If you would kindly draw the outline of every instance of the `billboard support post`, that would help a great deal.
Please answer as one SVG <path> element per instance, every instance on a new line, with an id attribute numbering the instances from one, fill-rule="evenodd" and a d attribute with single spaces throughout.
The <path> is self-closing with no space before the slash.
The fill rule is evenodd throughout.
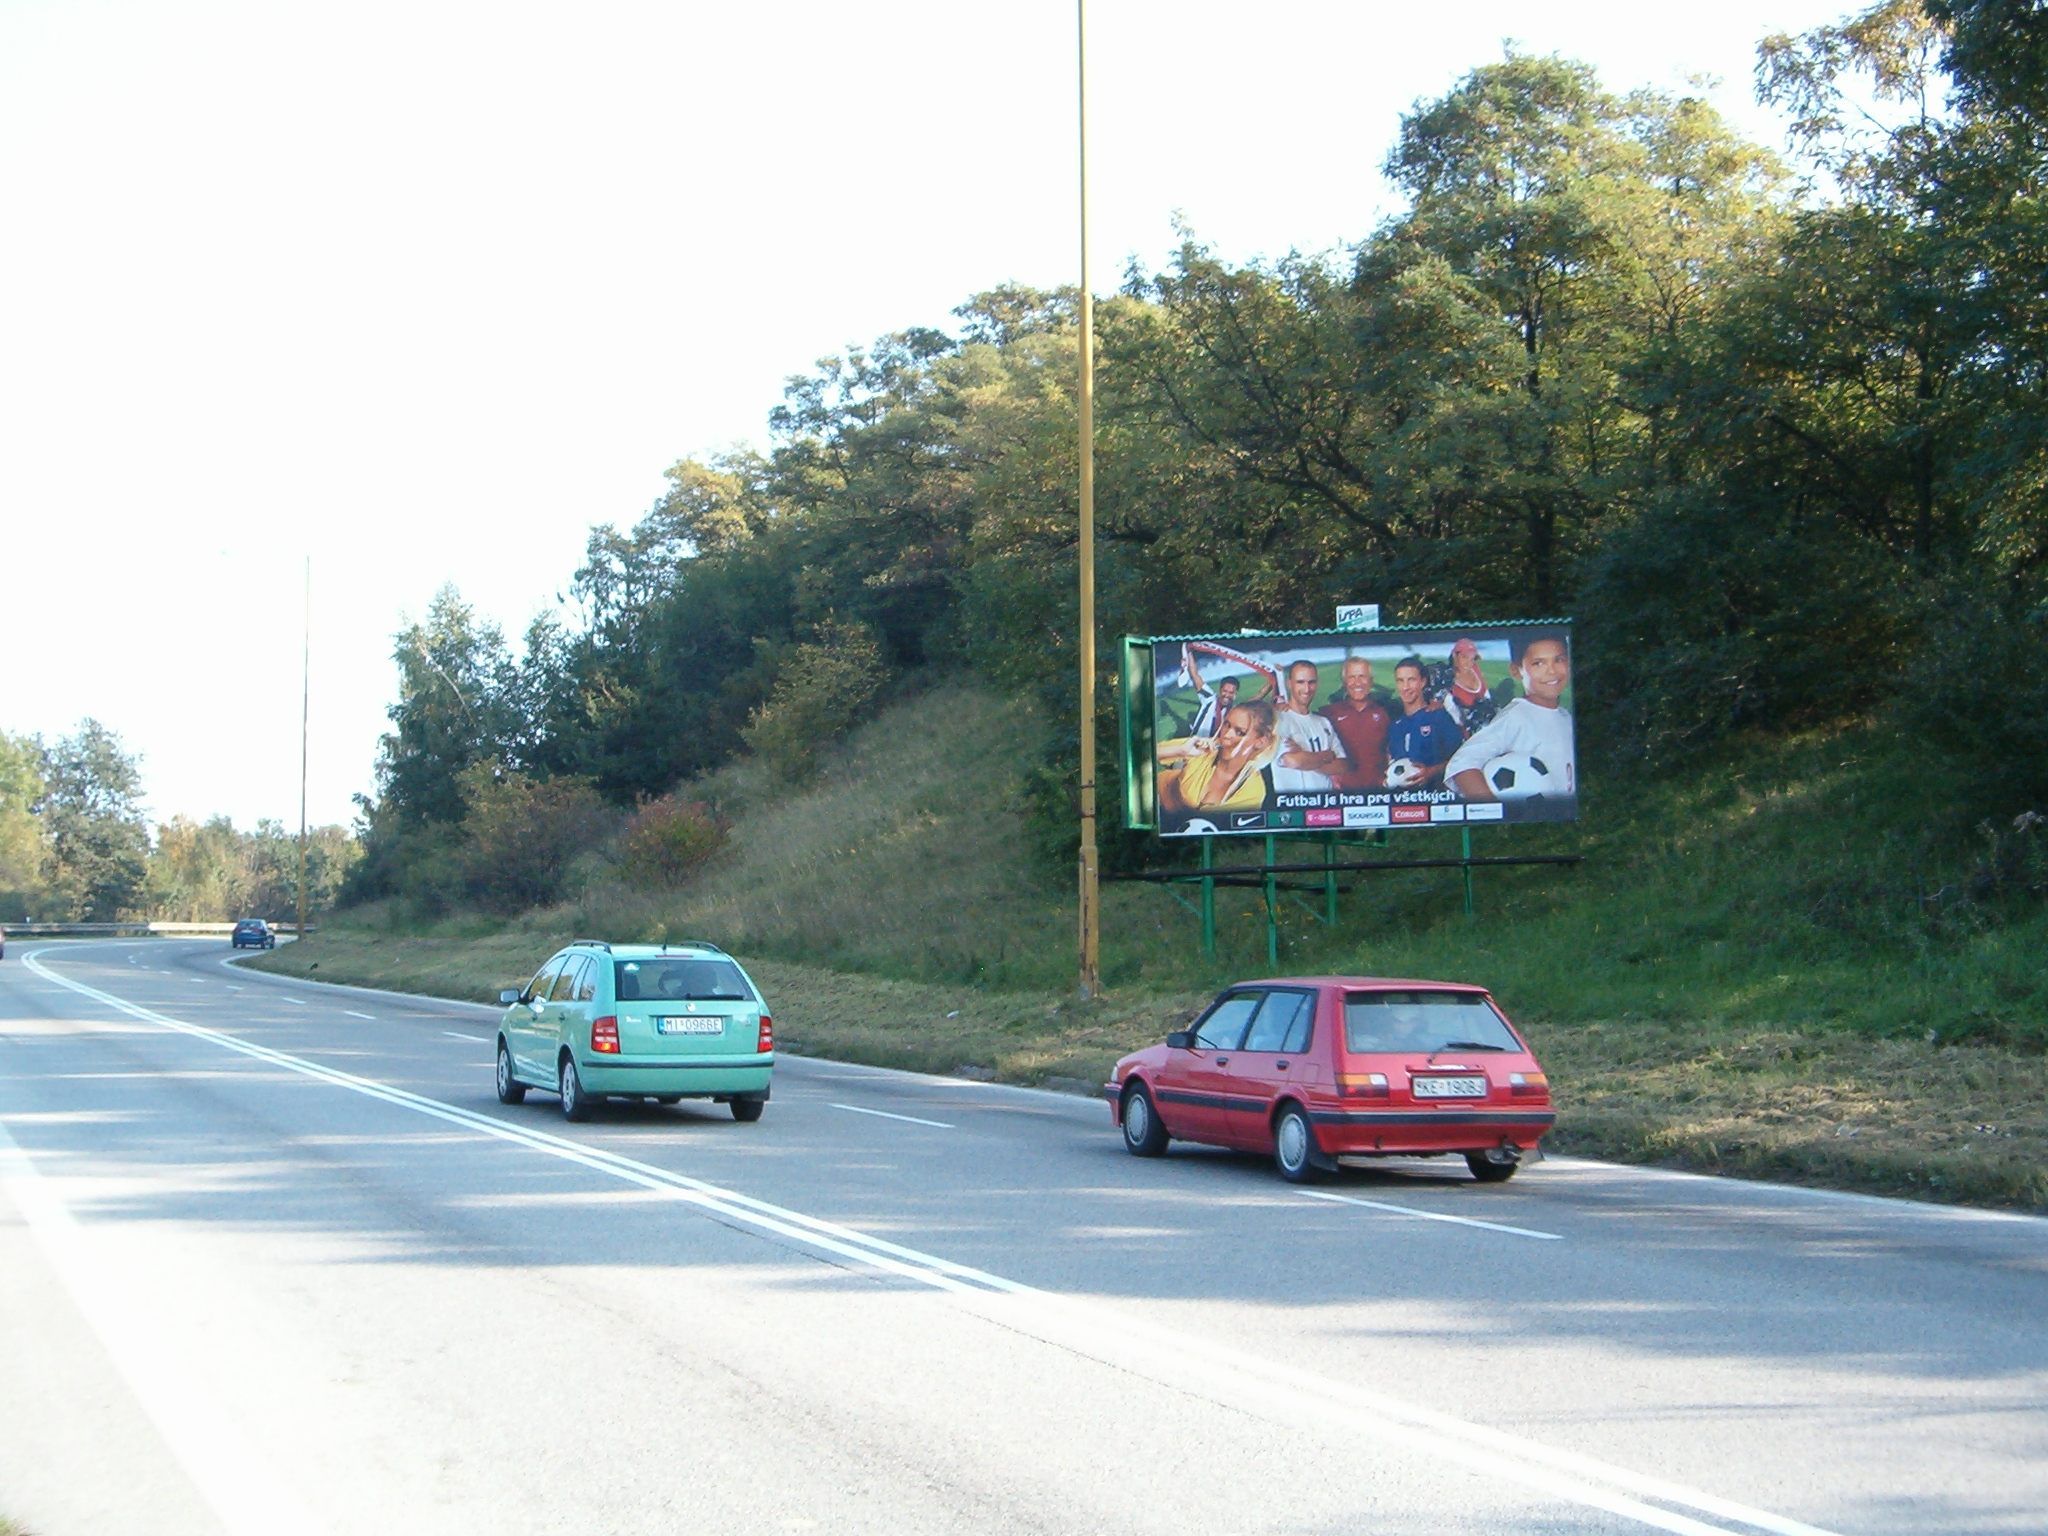
<path id="1" fill-rule="evenodd" d="M 1216 960 L 1215 893 L 1216 882 L 1212 876 L 1205 876 L 1201 881 L 1201 944 L 1204 958 L 1212 962 Z M 1214 868 L 1214 839 L 1201 839 L 1201 869 L 1208 871 Z"/>
<path id="2" fill-rule="evenodd" d="M 1471 843 L 1471 834 L 1469 825 L 1461 828 L 1461 850 L 1464 904 L 1464 914 L 1469 919 L 1474 916 L 1473 883 Z"/>
<path id="3" fill-rule="evenodd" d="M 1079 153 L 1080 328 L 1078 414 L 1079 421 L 1078 638 L 1080 681 L 1080 826 L 1078 916 L 1079 994 L 1085 1001 L 1099 994 L 1099 894 L 1096 828 L 1095 756 L 1094 473 L 1092 301 L 1088 265 L 1088 229 L 1086 47 L 1086 0 L 1077 0 L 1077 78 Z"/>
<path id="4" fill-rule="evenodd" d="M 1338 835 L 1333 832 L 1324 835 L 1325 859 L 1328 870 L 1325 877 L 1325 892 L 1326 904 L 1325 921 L 1327 926 L 1334 929 L 1338 919 L 1338 889 L 1336 865 Z"/>

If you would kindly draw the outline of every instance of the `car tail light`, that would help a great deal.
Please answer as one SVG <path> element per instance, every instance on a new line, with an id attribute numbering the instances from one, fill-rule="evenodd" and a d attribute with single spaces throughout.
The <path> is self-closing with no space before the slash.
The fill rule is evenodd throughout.
<path id="1" fill-rule="evenodd" d="M 1339 1074 L 1337 1079 L 1341 1097 L 1388 1098 L 1390 1093 L 1387 1076 L 1382 1073 L 1363 1074 Z"/>
<path id="2" fill-rule="evenodd" d="M 772 1018 L 764 1013 L 760 1019 L 757 1043 L 757 1053 L 768 1053 L 773 1051 L 773 1033 Z"/>
<path id="3" fill-rule="evenodd" d="M 591 1048 L 594 1053 L 616 1054 L 621 1053 L 617 1017 L 605 1016 L 595 1020 L 592 1027 Z"/>
<path id="4" fill-rule="evenodd" d="M 1517 1072 L 1509 1074 L 1509 1084 L 1512 1097 L 1549 1098 L 1547 1076 L 1540 1072 L 1526 1073 Z"/>

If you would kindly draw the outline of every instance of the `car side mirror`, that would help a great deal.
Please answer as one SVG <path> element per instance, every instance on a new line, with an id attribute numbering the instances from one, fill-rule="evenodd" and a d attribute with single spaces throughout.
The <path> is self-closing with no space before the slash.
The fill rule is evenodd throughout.
<path id="1" fill-rule="evenodd" d="M 1191 1049 L 1194 1043 L 1194 1032 L 1190 1030 L 1181 1030 L 1168 1033 L 1165 1043 L 1169 1048 L 1178 1049 Z"/>
<path id="2" fill-rule="evenodd" d="M 510 1006 L 519 1002 L 522 997 L 521 991 L 514 989 L 505 989 L 500 992 L 498 1000 L 501 1006 Z"/>

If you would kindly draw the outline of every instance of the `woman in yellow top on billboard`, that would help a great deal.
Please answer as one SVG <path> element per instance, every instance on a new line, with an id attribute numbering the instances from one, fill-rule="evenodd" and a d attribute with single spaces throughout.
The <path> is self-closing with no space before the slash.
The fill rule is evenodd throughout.
<path id="1" fill-rule="evenodd" d="M 1225 713 L 1216 737 L 1185 736 L 1164 742 L 1157 748 L 1159 800 L 1162 810 L 1191 812 L 1207 809 L 1252 810 L 1264 807 L 1269 789 L 1263 771 L 1273 762 L 1278 748 L 1273 705 L 1264 699 L 1236 704 Z"/>

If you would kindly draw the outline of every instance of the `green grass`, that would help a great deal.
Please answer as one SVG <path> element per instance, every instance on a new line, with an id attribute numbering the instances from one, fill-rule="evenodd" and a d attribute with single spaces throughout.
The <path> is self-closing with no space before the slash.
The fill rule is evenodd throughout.
<path id="1" fill-rule="evenodd" d="M 1880 732 L 1863 728 L 1739 744 L 1688 774 L 1661 781 L 1592 780 L 1578 827 L 1482 829 L 1474 852 L 1581 852 L 1581 866 L 1479 870 L 1476 916 L 1466 919 L 1456 871 L 1349 875 L 1337 926 L 1323 925 L 1319 891 L 1284 898 L 1281 970 L 1427 976 L 1485 982 L 1530 1032 L 1560 1089 L 1555 1148 L 1856 1187 L 2048 1208 L 2048 912 L 2033 898 L 1967 899 L 1987 846 L 1960 798 L 1932 799 L 1915 757 Z M 1266 972 L 1264 912 L 1251 892 L 1219 892 L 1219 960 L 1199 957 L 1195 916 L 1158 886 L 1109 885 L 1103 898 L 1104 1001 L 1072 1004 L 1074 910 L 1066 874 L 1031 864 L 1018 779 L 1041 737 L 1028 713 L 958 685 L 901 702 L 855 736 L 812 786 L 794 791 L 741 764 L 693 787 L 735 819 L 729 846 L 683 890 L 654 896 L 595 885 L 577 903 L 506 924 L 470 919 L 395 932 L 370 910 L 256 963 L 315 976 L 483 998 L 520 980 L 565 937 L 710 938 L 746 957 L 772 995 L 783 1037 L 805 1051 L 930 1070 L 972 1069 L 1020 1082 L 1094 1082 L 1122 1050 L 1152 1040 L 1218 984 Z M 1455 853 L 1456 833 L 1419 830 L 1346 857 Z M 1282 840 L 1282 854 L 1318 857 L 1318 840 Z M 1261 846 L 1243 842 L 1226 856 L 1256 860 Z"/>

